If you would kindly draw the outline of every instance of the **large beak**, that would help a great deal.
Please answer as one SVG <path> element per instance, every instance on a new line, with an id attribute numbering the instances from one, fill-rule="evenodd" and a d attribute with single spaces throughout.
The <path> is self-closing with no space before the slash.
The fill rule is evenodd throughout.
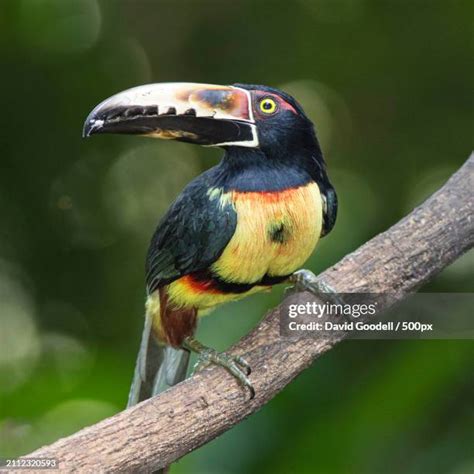
<path id="1" fill-rule="evenodd" d="M 83 136 L 102 133 L 135 134 L 182 141 L 210 146 L 233 146 L 258 147 L 258 137 L 253 115 L 250 91 L 237 87 L 190 83 L 158 83 L 133 88 L 117 94 L 99 104 L 88 116 L 84 125 Z"/>

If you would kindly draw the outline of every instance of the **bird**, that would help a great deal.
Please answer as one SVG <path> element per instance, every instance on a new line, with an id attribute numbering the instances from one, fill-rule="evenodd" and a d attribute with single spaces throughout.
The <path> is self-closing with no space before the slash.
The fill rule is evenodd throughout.
<path id="1" fill-rule="evenodd" d="M 243 357 L 219 352 L 202 344 L 195 336 L 199 317 L 220 305 L 286 282 L 319 294 L 334 292 L 332 288 L 308 270 L 300 269 L 311 255 L 321 237 L 326 236 L 335 226 L 338 204 L 336 192 L 328 177 L 327 168 L 314 126 L 299 103 L 286 92 L 269 86 L 249 84 L 218 85 L 182 82 L 141 85 L 116 94 L 97 105 L 87 117 L 83 130 L 83 137 L 100 134 L 130 134 L 178 141 L 223 149 L 222 161 L 193 179 L 174 201 L 161 219 L 152 237 L 146 259 L 146 296 L 144 329 L 128 401 L 128 407 L 151 397 L 185 379 L 191 351 L 198 354 L 197 369 L 213 364 L 224 367 L 254 398 L 255 390 L 250 379 L 251 367 Z"/>

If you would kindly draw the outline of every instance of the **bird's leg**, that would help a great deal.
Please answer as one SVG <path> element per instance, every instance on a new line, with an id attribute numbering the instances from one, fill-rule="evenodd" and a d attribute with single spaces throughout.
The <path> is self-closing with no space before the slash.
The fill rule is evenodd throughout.
<path id="1" fill-rule="evenodd" d="M 314 273 L 306 269 L 302 269 L 295 272 L 286 280 L 293 285 L 292 289 L 299 291 L 308 291 L 327 300 L 335 303 L 342 304 L 343 302 L 334 289 L 320 278 L 318 279 Z"/>
<path id="2" fill-rule="evenodd" d="M 239 381 L 240 384 L 249 389 L 252 399 L 255 395 L 255 391 L 253 386 L 248 377 L 251 372 L 251 367 L 242 357 L 230 355 L 224 352 L 220 353 L 215 350 L 204 345 L 197 340 L 190 336 L 183 341 L 183 348 L 196 353 L 198 356 L 198 360 L 193 369 L 193 373 L 199 370 L 203 369 L 212 364 L 220 366 L 224 368 Z"/>

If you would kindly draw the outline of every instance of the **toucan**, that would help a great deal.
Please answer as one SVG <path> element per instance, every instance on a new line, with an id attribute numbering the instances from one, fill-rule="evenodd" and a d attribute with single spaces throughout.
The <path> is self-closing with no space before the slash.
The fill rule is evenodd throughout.
<path id="1" fill-rule="evenodd" d="M 128 402 L 129 406 L 151 397 L 185 378 L 190 351 L 198 353 L 198 369 L 210 364 L 222 365 L 254 396 L 255 392 L 249 376 L 251 369 L 243 357 L 220 353 L 202 344 L 194 337 L 199 317 L 221 304 L 235 300 L 284 282 L 292 282 L 316 292 L 327 292 L 332 290 L 307 270 L 298 270 L 312 253 L 320 237 L 327 235 L 336 223 L 337 195 L 329 180 L 323 155 L 312 123 L 296 100 L 283 91 L 262 85 L 236 84 L 227 86 L 193 83 L 157 83 L 133 88 L 117 94 L 99 104 L 87 117 L 83 132 L 86 137 L 98 134 L 134 134 L 221 148 L 225 151 L 219 164 L 207 170 L 188 184 L 162 217 L 152 238 L 146 260 L 146 315 L 142 339 Z"/>

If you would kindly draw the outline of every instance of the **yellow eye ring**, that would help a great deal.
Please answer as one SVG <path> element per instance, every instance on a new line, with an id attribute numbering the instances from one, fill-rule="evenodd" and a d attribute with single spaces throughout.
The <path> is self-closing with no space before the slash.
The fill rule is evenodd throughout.
<path id="1" fill-rule="evenodd" d="M 272 114 L 276 112 L 278 107 L 276 101 L 271 98 L 267 97 L 261 100 L 259 104 L 260 111 L 266 114 Z"/>

